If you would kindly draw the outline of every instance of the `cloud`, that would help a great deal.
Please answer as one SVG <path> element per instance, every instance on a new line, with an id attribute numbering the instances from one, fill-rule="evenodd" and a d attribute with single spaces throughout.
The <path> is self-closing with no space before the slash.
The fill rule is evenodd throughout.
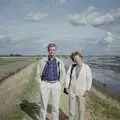
<path id="1" fill-rule="evenodd" d="M 111 32 L 107 32 L 106 37 L 103 39 L 109 43 L 113 42 L 114 38 L 113 40 L 113 34 Z"/>
<path id="2" fill-rule="evenodd" d="M 43 13 L 39 12 L 37 13 L 31 12 L 27 14 L 25 18 L 26 19 L 29 21 L 34 22 L 38 22 L 42 20 L 43 19 L 48 16 L 48 13 Z"/>
<path id="3" fill-rule="evenodd" d="M 12 37 L 6 34 L 0 34 L 0 48 L 6 50 L 6 48 L 9 48 L 7 47 L 11 45 L 11 43 Z"/>
<path id="4" fill-rule="evenodd" d="M 120 20 L 120 8 L 114 9 L 107 11 L 105 11 L 101 9 L 95 8 L 94 6 L 90 6 L 92 7 L 89 7 L 86 11 L 79 14 L 69 15 L 68 18 L 69 19 L 71 24 L 74 25 L 90 25 L 95 27 L 99 27 L 110 24 L 118 20 L 119 18 Z"/>
<path id="5" fill-rule="evenodd" d="M 0 34 L 0 40 L 11 40 L 11 36 L 3 34 Z"/>
<path id="6" fill-rule="evenodd" d="M 115 38 L 111 32 L 106 32 L 106 34 L 104 38 L 101 40 L 97 42 L 101 44 L 104 45 L 109 45 L 113 43 L 115 39 Z"/>

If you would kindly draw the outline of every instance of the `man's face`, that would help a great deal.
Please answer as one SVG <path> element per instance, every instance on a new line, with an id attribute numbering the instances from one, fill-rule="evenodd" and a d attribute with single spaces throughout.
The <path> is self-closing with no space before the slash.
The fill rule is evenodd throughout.
<path id="1" fill-rule="evenodd" d="M 49 47 L 48 50 L 48 55 L 50 56 L 54 56 L 56 53 L 56 47 Z"/>
<path id="2" fill-rule="evenodd" d="M 80 64 L 82 63 L 82 59 L 79 55 L 75 55 L 74 58 L 75 63 Z"/>

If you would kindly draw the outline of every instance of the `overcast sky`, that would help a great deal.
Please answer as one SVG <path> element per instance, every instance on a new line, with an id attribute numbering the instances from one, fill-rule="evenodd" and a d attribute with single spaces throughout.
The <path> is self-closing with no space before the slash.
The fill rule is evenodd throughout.
<path id="1" fill-rule="evenodd" d="M 31 54 L 40 54 L 46 51 L 46 45 L 51 41 L 55 41 L 58 46 L 58 52 L 66 54 L 70 54 L 73 51 L 81 49 L 85 55 L 90 55 L 97 54 L 95 55 L 108 54 L 114 54 L 120 55 L 120 15 L 120 0 L 0 0 L 0 54 L 7 53 Z"/>

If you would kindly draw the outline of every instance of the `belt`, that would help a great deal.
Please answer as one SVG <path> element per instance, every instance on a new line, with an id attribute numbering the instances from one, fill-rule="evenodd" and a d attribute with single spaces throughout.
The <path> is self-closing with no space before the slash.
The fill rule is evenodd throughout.
<path id="1" fill-rule="evenodd" d="M 43 81 L 50 83 L 55 83 L 60 81 L 58 80 L 50 81 L 46 80 L 40 80 Z"/>

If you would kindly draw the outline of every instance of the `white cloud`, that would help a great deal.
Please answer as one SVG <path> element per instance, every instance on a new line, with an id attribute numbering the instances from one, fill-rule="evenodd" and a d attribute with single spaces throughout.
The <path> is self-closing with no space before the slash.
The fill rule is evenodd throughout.
<path id="1" fill-rule="evenodd" d="M 37 13 L 31 12 L 27 14 L 25 18 L 30 21 L 34 22 L 38 22 L 42 20 L 43 19 L 48 16 L 48 13 L 43 13 L 39 12 Z"/>
<path id="2" fill-rule="evenodd" d="M 114 35 L 110 32 L 106 32 L 106 34 L 104 38 L 97 42 L 104 45 L 111 45 L 115 40 L 116 39 Z"/>
<path id="3" fill-rule="evenodd" d="M 107 12 L 100 9 L 94 8 L 96 7 L 90 6 L 92 7 L 89 7 L 86 11 L 79 14 L 69 15 L 68 18 L 70 20 L 71 24 L 76 25 L 90 25 L 96 27 L 104 26 L 104 25 L 113 23 L 114 22 L 120 18 L 120 8 L 111 10 Z"/>
<path id="4" fill-rule="evenodd" d="M 0 36 L 0 40 L 11 40 L 11 36 L 7 35 L 3 34 L 5 35 L 1 34 Z"/>
<path id="5" fill-rule="evenodd" d="M 113 42 L 114 38 L 113 39 L 113 34 L 111 32 L 107 32 L 106 37 L 103 39 L 109 43 Z"/>

